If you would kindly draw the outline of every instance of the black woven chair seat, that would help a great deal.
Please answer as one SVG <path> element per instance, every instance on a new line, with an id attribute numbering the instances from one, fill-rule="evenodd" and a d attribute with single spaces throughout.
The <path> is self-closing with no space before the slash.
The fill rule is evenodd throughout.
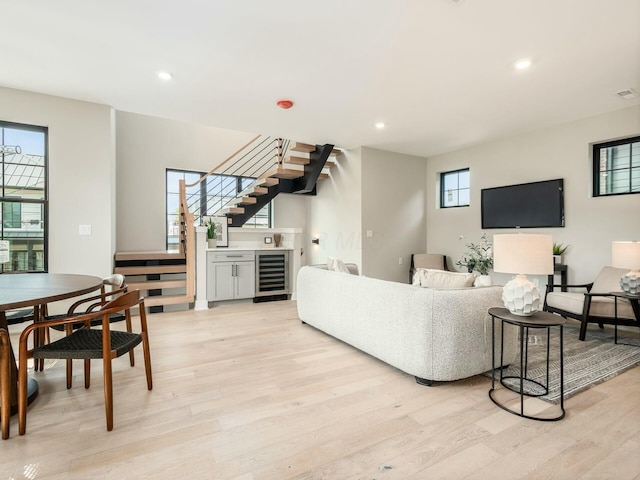
<path id="1" fill-rule="evenodd" d="M 125 320 L 125 315 L 122 313 L 117 313 L 109 316 L 109 322 L 112 323 L 123 321 Z M 46 317 L 46 320 L 50 320 L 62 318 L 65 318 L 69 315 L 65 314 L 60 314 L 58 315 L 51 315 Z M 90 322 L 90 326 L 98 326 L 102 324 L 102 318 L 96 318 Z M 50 328 L 59 331 L 64 331 L 66 325 L 55 325 Z M 72 329 L 76 330 L 84 326 L 85 324 L 81 322 L 72 324 Z M 79 312 L 74 314 L 75 316 L 84 314 L 84 312 Z"/>
<path id="2" fill-rule="evenodd" d="M 29 321 L 33 321 L 33 309 L 31 308 L 29 309 L 15 310 L 7 312 L 6 315 L 7 324 L 12 325 Z"/>
<path id="3" fill-rule="evenodd" d="M 37 348 L 33 349 L 33 358 L 82 359 L 96 359 L 103 358 L 102 341 L 102 330 L 94 329 L 80 329 L 61 339 Z M 116 351 L 116 356 L 119 357 L 141 343 L 142 339 L 140 334 L 117 331 L 111 331 L 111 347 L 112 351 Z"/>

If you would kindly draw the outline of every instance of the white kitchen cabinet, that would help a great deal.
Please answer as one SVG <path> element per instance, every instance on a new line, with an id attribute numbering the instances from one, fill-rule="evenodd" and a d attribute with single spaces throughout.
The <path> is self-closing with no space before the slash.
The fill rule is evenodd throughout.
<path id="1" fill-rule="evenodd" d="M 210 251 L 207 254 L 207 301 L 217 301 L 250 298 L 255 297 L 255 251 L 230 251 L 226 252 Z"/>

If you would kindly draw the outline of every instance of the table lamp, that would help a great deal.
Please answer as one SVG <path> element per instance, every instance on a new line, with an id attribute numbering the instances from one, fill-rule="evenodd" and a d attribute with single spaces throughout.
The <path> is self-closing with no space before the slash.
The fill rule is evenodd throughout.
<path id="1" fill-rule="evenodd" d="M 632 295 L 640 295 L 640 242 L 636 241 L 614 241 L 612 244 L 612 267 L 630 269 L 630 271 L 620 278 L 620 285 L 622 290 L 626 293 Z"/>
<path id="2" fill-rule="evenodd" d="M 507 309 L 513 314 L 523 316 L 530 316 L 534 312 L 540 309 L 540 292 L 537 286 L 526 277 L 526 275 L 550 275 L 554 273 L 553 258 L 553 241 L 551 235 L 535 234 L 501 234 L 493 236 L 494 272 L 517 274 L 515 278 L 508 282 L 503 288 L 502 298 Z"/>

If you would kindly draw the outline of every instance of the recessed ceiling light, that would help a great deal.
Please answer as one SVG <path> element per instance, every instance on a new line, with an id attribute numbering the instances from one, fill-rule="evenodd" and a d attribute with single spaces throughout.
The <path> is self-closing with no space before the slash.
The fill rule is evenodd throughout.
<path id="1" fill-rule="evenodd" d="M 165 71 L 159 71 L 157 74 L 158 78 L 162 80 L 167 81 L 171 80 L 173 77 L 174 76 L 170 73 Z"/>
<path id="2" fill-rule="evenodd" d="M 385 128 L 385 124 L 382 122 L 378 122 L 374 124 L 377 129 L 383 129 Z"/>
<path id="3" fill-rule="evenodd" d="M 515 62 L 514 67 L 518 70 L 524 70 L 530 67 L 532 63 L 531 59 L 527 58 L 523 58 Z"/>

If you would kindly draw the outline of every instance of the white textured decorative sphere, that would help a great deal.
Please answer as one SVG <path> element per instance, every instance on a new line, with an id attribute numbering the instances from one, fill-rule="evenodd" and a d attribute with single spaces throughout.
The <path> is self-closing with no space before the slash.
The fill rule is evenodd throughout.
<path id="1" fill-rule="evenodd" d="M 529 316 L 534 312 L 540 310 L 540 293 L 538 288 L 524 276 L 518 275 L 516 278 L 507 283 L 503 288 L 502 298 L 507 309 L 512 313 L 516 315 Z"/>
<path id="2" fill-rule="evenodd" d="M 631 295 L 640 295 L 640 275 L 637 274 L 637 272 L 631 272 L 621 277 L 620 282 L 621 289 L 625 292 Z"/>

